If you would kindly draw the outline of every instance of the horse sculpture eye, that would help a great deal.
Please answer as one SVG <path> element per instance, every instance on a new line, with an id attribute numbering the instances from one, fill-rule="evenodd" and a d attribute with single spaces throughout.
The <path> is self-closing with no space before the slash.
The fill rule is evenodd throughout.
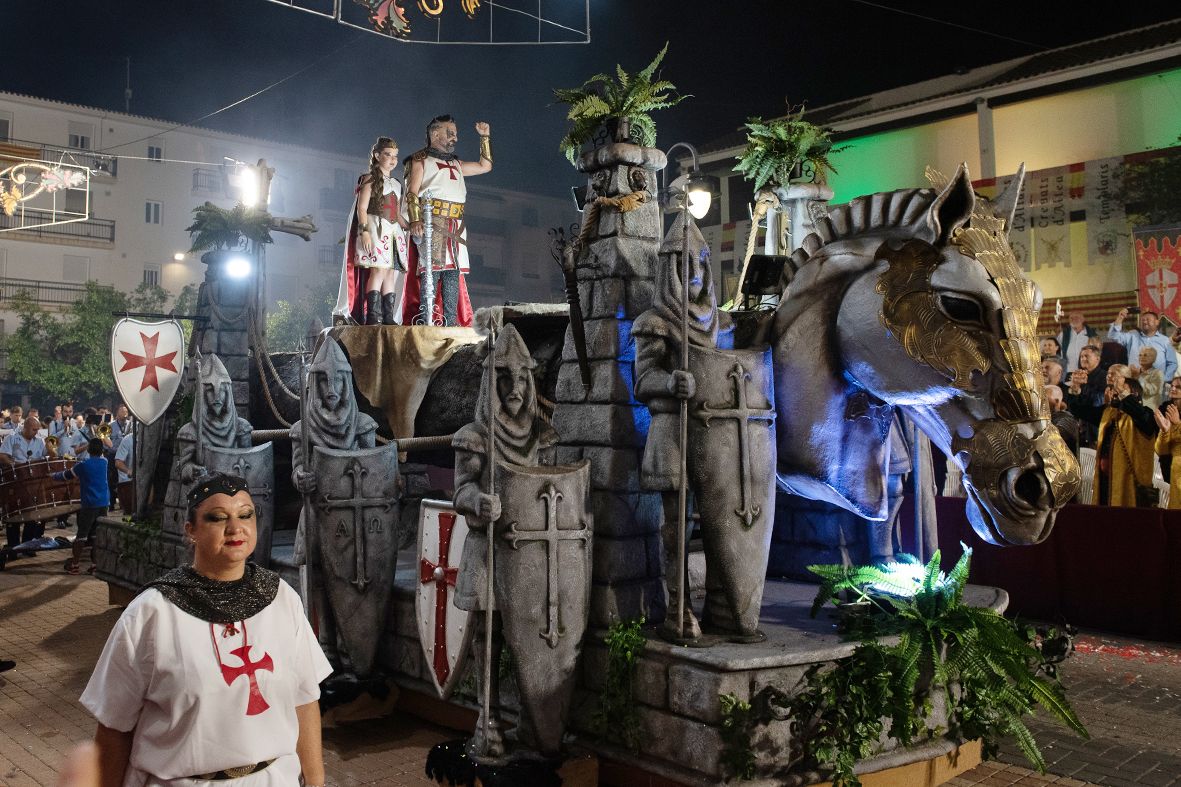
<path id="1" fill-rule="evenodd" d="M 983 313 L 981 307 L 975 300 L 944 294 L 940 298 L 940 304 L 943 311 L 954 321 L 964 323 L 984 324 Z"/>

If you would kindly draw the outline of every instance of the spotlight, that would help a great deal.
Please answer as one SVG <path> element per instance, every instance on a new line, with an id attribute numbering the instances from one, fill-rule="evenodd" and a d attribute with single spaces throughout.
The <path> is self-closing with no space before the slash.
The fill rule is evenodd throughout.
<path id="1" fill-rule="evenodd" d="M 252 266 L 250 261 L 244 256 L 236 255 L 227 259 L 223 265 L 223 271 L 230 279 L 242 279 L 248 277 L 252 271 Z"/>
<path id="2" fill-rule="evenodd" d="M 173 254 L 173 260 L 179 262 L 185 260 L 185 254 L 182 252 L 178 252 Z"/>

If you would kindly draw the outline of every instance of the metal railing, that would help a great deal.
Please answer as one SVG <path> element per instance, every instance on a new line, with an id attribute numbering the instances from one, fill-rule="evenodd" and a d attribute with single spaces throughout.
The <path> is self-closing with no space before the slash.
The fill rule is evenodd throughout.
<path id="1" fill-rule="evenodd" d="M 199 167 L 193 169 L 193 178 L 192 189 L 193 193 L 204 193 L 224 195 L 225 191 L 225 183 L 222 171 Z"/>
<path id="2" fill-rule="evenodd" d="M 0 212 L 0 230 L 7 230 L 25 238 L 75 239 L 114 245 L 115 239 L 115 221 L 94 218 L 55 224 L 48 224 L 56 218 L 52 212 L 40 210 L 17 211 L 13 216 L 7 216 Z M 58 221 L 62 220 L 63 214 L 57 213 Z M 25 226 L 31 224 L 42 224 L 43 226 Z"/>
<path id="3" fill-rule="evenodd" d="M 34 141 L 14 139 L 9 139 L 4 142 L 14 145 L 40 149 L 40 158 L 45 161 L 60 162 L 66 165 L 72 164 L 89 168 L 93 175 L 107 175 L 111 177 L 117 177 L 118 160 L 116 156 L 96 153 L 92 151 L 83 149 L 52 145 Z"/>
<path id="4" fill-rule="evenodd" d="M 22 294 L 37 303 L 44 304 L 68 305 L 79 301 L 88 289 L 85 283 L 50 282 L 12 278 L 0 278 L 0 304 L 10 301 Z M 106 289 L 114 289 L 104 285 L 99 285 Z"/>

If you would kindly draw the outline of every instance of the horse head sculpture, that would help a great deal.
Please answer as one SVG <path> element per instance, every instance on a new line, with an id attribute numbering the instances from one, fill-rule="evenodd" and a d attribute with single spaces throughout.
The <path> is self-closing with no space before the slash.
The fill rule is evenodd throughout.
<path id="1" fill-rule="evenodd" d="M 914 189 L 869 195 L 833 210 L 793 254 L 785 294 L 775 314 L 773 348 L 776 377 L 778 476 L 781 487 L 805 497 L 828 501 L 874 521 L 887 518 L 886 465 L 889 459 L 888 432 L 895 406 L 903 409 L 938 447 L 963 468 L 969 519 L 980 537 L 994 544 L 1031 545 L 1048 537 L 1057 510 L 1074 496 L 1081 481 L 1077 462 L 1052 424 L 1043 394 L 1036 324 L 1042 293 L 1022 273 L 1006 240 L 1024 170 L 994 202 L 975 196 L 964 164 L 948 182 L 929 172 L 936 189 Z"/>

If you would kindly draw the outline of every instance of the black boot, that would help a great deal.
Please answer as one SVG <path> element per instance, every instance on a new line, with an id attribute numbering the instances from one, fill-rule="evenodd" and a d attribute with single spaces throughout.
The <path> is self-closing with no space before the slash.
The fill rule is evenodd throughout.
<path id="1" fill-rule="evenodd" d="M 369 291 L 365 293 L 366 303 L 365 325 L 380 325 L 382 321 L 381 309 L 382 311 L 381 294 L 379 291 Z"/>
<path id="2" fill-rule="evenodd" d="M 388 325 L 397 325 L 396 312 L 398 301 L 398 293 L 387 293 L 382 295 L 383 317 L 383 324 Z"/>

